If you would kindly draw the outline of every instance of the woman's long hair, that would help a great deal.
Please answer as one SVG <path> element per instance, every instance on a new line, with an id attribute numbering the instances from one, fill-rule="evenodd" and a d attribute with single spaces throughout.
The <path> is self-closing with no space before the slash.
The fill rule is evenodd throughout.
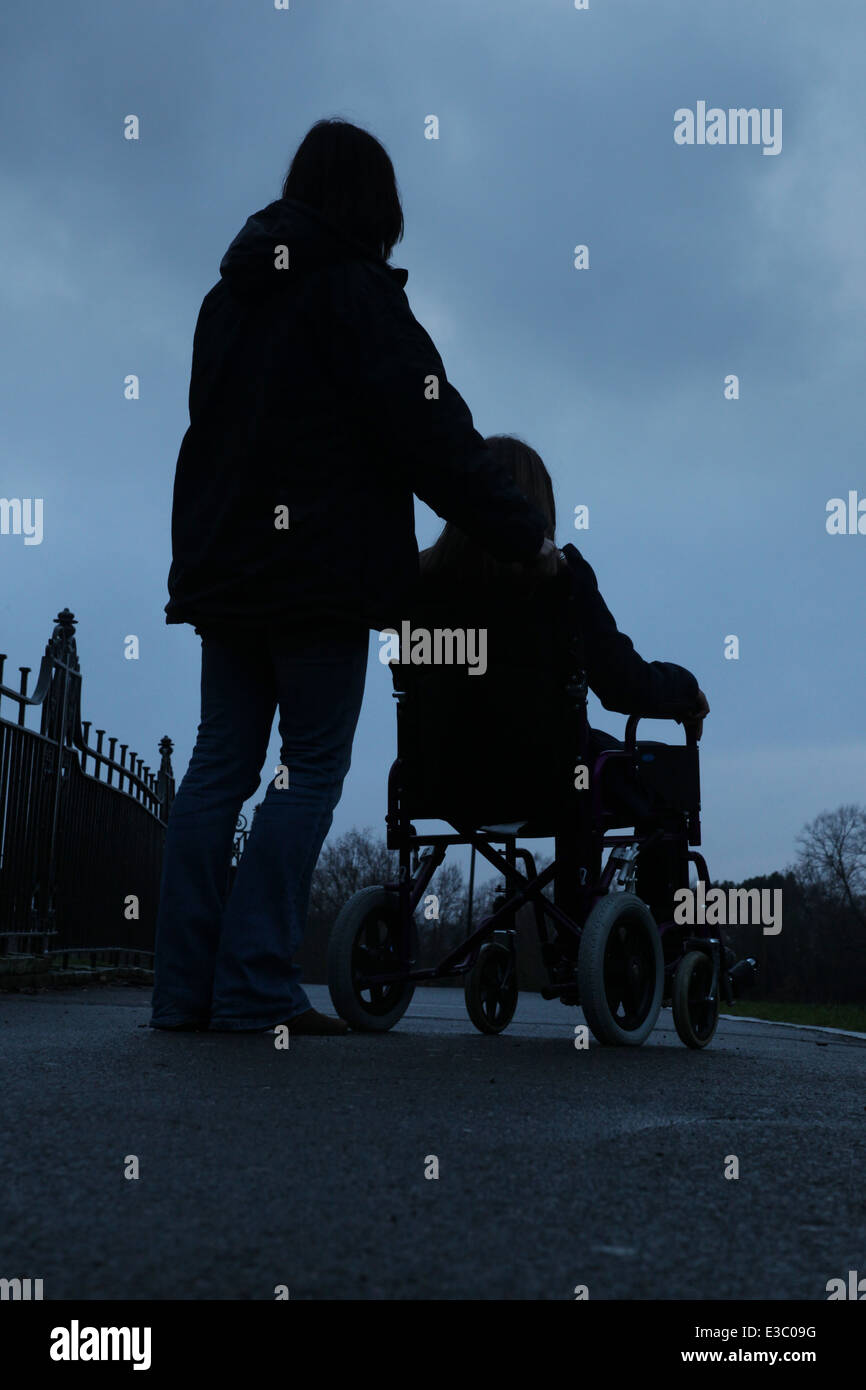
<path id="1" fill-rule="evenodd" d="M 282 188 L 282 197 L 300 201 L 315 209 L 375 253 L 388 260 L 395 244 L 402 238 L 404 226 L 402 209 L 393 163 L 381 143 L 368 132 L 338 117 L 330 117 L 316 122 L 305 135 L 293 158 Z"/>
<path id="2" fill-rule="evenodd" d="M 474 591 L 503 589 L 532 591 L 541 580 L 532 564 L 500 562 L 491 556 L 452 523 L 448 521 L 434 545 L 420 554 L 421 577 L 424 584 L 446 585 Z M 539 454 L 521 439 L 508 435 L 489 436 L 485 441 L 498 462 L 506 468 L 518 488 L 548 520 L 545 535 L 552 541 L 555 537 L 556 514 L 552 480 Z"/>

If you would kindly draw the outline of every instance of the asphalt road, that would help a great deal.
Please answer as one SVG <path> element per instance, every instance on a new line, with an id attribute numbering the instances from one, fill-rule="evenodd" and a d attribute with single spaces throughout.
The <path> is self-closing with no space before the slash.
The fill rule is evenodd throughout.
<path id="1" fill-rule="evenodd" d="M 501 1037 L 483 1037 L 468 1023 L 460 990 L 419 991 L 407 1017 L 389 1035 L 293 1040 L 289 1051 L 275 1050 L 273 1035 L 169 1035 L 148 1029 L 148 991 L 137 988 L 98 987 L 36 996 L 0 995 L 3 1121 L 0 1160 L 0 1277 L 43 1278 L 45 1298 L 273 1299 L 276 1285 L 286 1285 L 292 1299 L 573 1299 L 576 1285 L 586 1285 L 591 1299 L 825 1299 L 828 1279 L 866 1270 L 866 1039 L 724 1019 L 709 1050 L 695 1054 L 680 1045 L 668 1010 L 642 1049 L 574 1048 L 579 1011 L 523 994 L 514 1023 Z M 139 1178 L 123 1177 L 128 1154 L 138 1156 Z M 439 1159 L 439 1179 L 424 1178 L 428 1155 Z M 313 987 L 312 1003 L 327 1008 L 327 990 Z M 725 1178 L 731 1155 L 739 1159 L 739 1178 Z"/>

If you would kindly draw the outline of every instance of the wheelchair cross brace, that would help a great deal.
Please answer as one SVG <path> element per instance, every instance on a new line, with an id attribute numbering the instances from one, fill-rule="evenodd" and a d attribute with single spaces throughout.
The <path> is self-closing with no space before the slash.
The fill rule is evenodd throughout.
<path id="1" fill-rule="evenodd" d="M 402 862 L 400 880 L 385 887 L 400 894 L 403 925 L 408 924 L 435 871 L 444 860 L 447 848 L 452 845 L 467 845 L 478 852 L 511 883 L 525 885 L 493 913 L 483 918 L 477 929 L 435 966 L 406 973 L 404 979 L 420 980 L 465 973 L 473 965 L 476 954 L 475 947 L 494 932 L 501 919 L 510 919 L 530 900 L 536 911 L 536 925 L 540 924 L 539 913 L 545 914 L 567 933 L 580 939 L 580 929 L 572 918 L 544 896 L 543 889 L 554 880 L 559 866 L 555 860 L 539 875 L 535 870 L 533 857 L 527 849 L 516 847 L 516 835 L 502 835 L 507 847 L 505 856 L 493 849 L 486 837 L 455 826 L 456 834 L 425 835 L 420 843 L 430 847 L 430 853 L 421 855 L 417 873 L 413 879 L 408 863 Z M 409 845 L 401 844 L 401 862 L 418 853 L 419 845 Z M 368 976 L 368 984 L 382 983 L 394 976 Z M 526 876 L 515 866 L 514 859 L 519 856 L 528 870 Z M 406 959 L 411 959 L 411 950 L 407 950 Z"/>
<path id="2" fill-rule="evenodd" d="M 401 872 L 401 882 L 384 886 L 406 897 L 402 918 L 405 925 L 417 906 L 433 874 L 444 859 L 447 847 L 454 844 L 466 844 L 478 851 L 509 880 L 526 885 L 492 914 L 483 918 L 477 929 L 434 967 L 408 972 L 405 979 L 420 980 L 465 973 L 474 963 L 476 945 L 492 934 L 501 918 L 510 918 L 523 906 L 531 900 L 568 931 L 574 932 L 575 924 L 569 917 L 543 896 L 542 890 L 554 878 L 557 865 L 553 863 L 539 875 L 534 873 L 534 863 L 528 850 L 515 848 L 515 836 L 505 837 L 510 853 L 509 858 L 504 857 L 490 846 L 484 837 L 471 833 L 459 833 L 455 834 L 424 837 L 424 844 L 431 846 L 433 852 L 421 856 L 418 873 L 413 880 Z M 509 859 L 513 860 L 516 852 L 533 871 L 531 879 L 523 875 Z M 368 976 L 369 984 L 384 982 L 393 976 Z"/>

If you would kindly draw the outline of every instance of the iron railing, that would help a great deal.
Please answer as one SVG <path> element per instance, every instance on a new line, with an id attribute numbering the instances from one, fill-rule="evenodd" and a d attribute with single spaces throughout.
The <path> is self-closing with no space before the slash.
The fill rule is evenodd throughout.
<path id="1" fill-rule="evenodd" d="M 59 613 L 42 659 L 35 690 L 27 695 L 30 667 L 21 667 L 19 691 L 3 684 L 4 654 L 0 654 L 0 698 L 18 703 L 17 722 L 4 718 L 0 707 L 0 953 L 101 948 L 152 951 L 165 828 L 176 788 L 171 762 L 172 740 L 160 739 L 161 765 L 155 773 L 129 745 L 112 736 L 104 748 L 105 729 L 97 729 L 95 747 L 90 744 L 91 721 L 81 722 L 81 674 L 76 646 L 74 614 L 65 608 Z M 40 731 L 25 727 L 25 715 L 30 706 L 41 706 Z"/>

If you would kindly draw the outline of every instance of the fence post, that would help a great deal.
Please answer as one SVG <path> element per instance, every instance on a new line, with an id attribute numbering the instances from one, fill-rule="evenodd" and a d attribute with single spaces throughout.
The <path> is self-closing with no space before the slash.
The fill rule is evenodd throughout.
<path id="1" fill-rule="evenodd" d="M 173 741 L 167 736 L 163 736 L 159 744 L 159 749 L 161 756 L 161 761 L 157 779 L 158 795 L 161 811 L 161 818 L 163 822 L 167 822 L 175 794 L 175 780 L 171 760 L 171 755 L 173 751 Z"/>

